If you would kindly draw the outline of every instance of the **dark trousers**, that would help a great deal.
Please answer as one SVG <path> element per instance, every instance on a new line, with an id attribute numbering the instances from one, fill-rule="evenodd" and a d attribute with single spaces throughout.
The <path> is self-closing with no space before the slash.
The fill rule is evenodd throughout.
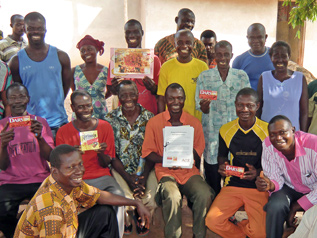
<path id="1" fill-rule="evenodd" d="M 205 180 L 212 189 L 214 190 L 216 196 L 217 195 L 218 195 L 221 189 L 221 176 L 218 172 L 218 168 L 219 168 L 218 164 L 214 164 L 214 165 L 209 164 L 205 161 L 204 161 L 205 179 Z"/>
<path id="2" fill-rule="evenodd" d="M 105 205 L 95 205 L 95 206 L 85 211 L 78 215 L 78 225 L 77 238 L 119 238 L 119 234 L 117 221 L 116 214 L 114 210 L 111 206 Z"/>
<path id="3" fill-rule="evenodd" d="M 283 234 L 283 226 L 288 216 L 292 202 L 296 201 L 304 195 L 304 194 L 297 192 L 286 185 L 284 185 L 282 189 L 278 191 L 273 193 L 270 197 L 268 203 L 264 206 L 264 210 L 267 212 L 266 217 L 266 238 L 281 238 Z"/>
<path id="4" fill-rule="evenodd" d="M 39 183 L 35 183 L 31 184 L 5 184 L 0 186 L 0 229 L 4 234 L 8 238 L 12 238 L 18 221 L 16 218 L 20 203 L 25 199 L 31 199 L 34 195 L 38 189 L 41 184 Z"/>

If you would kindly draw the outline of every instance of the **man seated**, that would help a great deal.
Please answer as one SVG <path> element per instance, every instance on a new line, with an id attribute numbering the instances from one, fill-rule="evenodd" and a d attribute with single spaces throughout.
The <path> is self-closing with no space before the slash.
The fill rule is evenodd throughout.
<path id="1" fill-rule="evenodd" d="M 176 51 L 178 55 L 177 58 L 172 59 L 162 65 L 160 73 L 158 88 L 158 111 L 163 112 L 166 106 L 166 102 L 164 101 L 164 97 L 165 91 L 168 85 L 172 83 L 177 83 L 181 85 L 185 91 L 186 97 L 184 108 L 184 112 L 185 111 L 190 114 L 201 120 L 201 112 L 195 109 L 195 92 L 196 88 L 197 78 L 201 72 L 209 69 L 206 63 L 198 59 L 192 57 L 191 53 L 192 53 L 194 45 L 194 36 L 190 30 L 185 29 L 178 31 L 175 35 L 175 43 Z"/>
<path id="2" fill-rule="evenodd" d="M 242 70 L 234 69 L 230 67 L 230 62 L 232 58 L 232 45 L 227 41 L 220 41 L 216 44 L 215 49 L 217 67 L 203 72 L 198 76 L 195 96 L 196 108 L 203 112 L 202 117 L 202 122 L 205 139 L 204 162 L 206 181 L 213 189 L 217 195 L 220 191 L 221 187 L 221 177 L 218 171 L 218 160 L 217 162 L 219 133 L 221 126 L 237 118 L 235 106 L 234 102 L 237 94 L 241 88 L 250 87 L 249 79 L 246 73 Z M 201 98 L 201 89 L 213 96 L 208 98 Z"/>
<path id="3" fill-rule="evenodd" d="M 153 114 L 137 103 L 139 94 L 135 83 L 130 80 L 124 80 L 119 84 L 118 95 L 121 106 L 109 113 L 106 118 L 112 126 L 115 138 L 115 147 L 116 155 L 112 162 L 113 169 L 112 172 L 114 177 L 124 191 L 126 197 L 132 199 L 135 197 L 139 197 L 149 210 L 153 213 L 156 206 L 154 199 L 154 197 L 157 185 L 157 181 L 154 172 L 147 171 L 147 174 L 142 176 L 136 174 L 141 155 L 142 145 L 144 138 L 145 127 L 149 119 L 153 117 Z M 130 219 L 126 219 L 125 233 L 127 234 L 131 233 L 132 227 Z M 136 224 L 137 232 L 141 235 L 148 233 L 148 230 Z M 127 210 L 131 210 L 130 208 L 126 208 Z"/>
<path id="4" fill-rule="evenodd" d="M 60 128 L 57 133 L 56 138 L 56 145 L 66 144 L 80 148 L 81 144 L 80 133 L 87 131 L 97 131 L 100 148 L 101 149 L 84 151 L 82 158 L 84 163 L 85 171 L 83 178 L 86 183 L 99 189 L 113 193 L 121 196 L 125 196 L 119 185 L 111 175 L 110 170 L 108 166 L 111 162 L 115 155 L 114 137 L 112 127 L 108 122 L 92 117 L 93 110 L 92 99 L 88 92 L 81 90 L 75 90 L 71 96 L 71 107 L 76 116 L 76 119 Z M 123 237 L 124 215 L 124 207 L 116 207 L 120 237 Z"/>
<path id="5" fill-rule="evenodd" d="M 157 103 L 156 99 L 157 87 L 161 65 L 159 58 L 154 54 L 154 62 L 153 79 L 146 76 L 142 79 L 134 78 L 129 79 L 136 83 L 139 93 L 138 103 L 142 105 L 146 109 L 156 115 L 157 113 Z M 142 26 L 140 22 L 134 19 L 131 19 L 125 23 L 124 29 L 125 37 L 128 48 L 142 48 L 142 40 L 144 33 Z M 118 85 L 122 79 L 119 77 L 110 78 L 110 70 L 108 70 L 107 89 L 109 92 L 110 90 L 113 95 L 117 95 Z"/>
<path id="6" fill-rule="evenodd" d="M 215 60 L 215 46 L 217 42 L 217 39 L 216 34 L 214 31 L 210 30 L 206 30 L 201 33 L 200 39 L 203 43 L 205 46 L 207 54 L 208 63 L 207 63 L 210 69 L 213 68 L 214 68 L 218 65 L 217 64 Z"/>
<path id="7" fill-rule="evenodd" d="M 268 202 L 263 209 L 267 212 L 266 219 L 266 237 L 271 238 L 280 238 L 283 234 L 283 225 L 286 220 L 288 226 L 295 226 L 295 215 L 298 210 L 307 210 L 317 203 L 317 136 L 300 131 L 296 131 L 289 119 L 281 115 L 277 115 L 270 120 L 268 128 L 269 136 L 263 141 L 262 166 L 264 173 L 264 178 L 257 177 L 256 184 L 259 191 L 268 192 L 272 192 Z"/>
<path id="8" fill-rule="evenodd" d="M 259 192 L 256 188 L 255 182 L 256 176 L 260 173 L 261 167 L 262 142 L 268 135 L 267 123 L 255 117 L 255 114 L 259 107 L 259 99 L 256 91 L 250 88 L 243 88 L 238 92 L 235 102 L 236 113 L 238 118 L 222 126 L 219 133 L 219 144 L 218 155 L 219 173 L 225 178 L 225 182 L 224 186 L 214 201 L 206 217 L 206 226 L 214 232 L 224 238 L 245 238 L 246 236 L 254 238 L 257 237 L 265 237 L 265 213 L 262 208 L 268 202 L 268 194 Z M 243 205 L 249 219 L 244 220 L 236 225 L 228 219 Z M 240 167 L 243 167 L 245 172 L 241 174 L 241 177 L 228 175 L 226 169 L 227 164 Z M 230 161 L 228 161 L 228 153 L 230 153 Z"/>
<path id="9" fill-rule="evenodd" d="M 26 108 L 30 98 L 26 87 L 19 83 L 14 83 L 8 87 L 6 96 L 8 104 L 11 108 L 11 116 L 3 118 L 0 122 L 0 143 L 1 141 L 0 154 L 0 229 L 7 238 L 13 237 L 14 230 L 17 223 L 17 213 L 19 208 L 19 204 L 25 199 L 32 197 L 40 186 L 43 181 L 49 174 L 49 167 L 47 162 L 50 153 L 54 145 L 54 143 L 51 131 L 46 120 L 40 117 L 28 114 Z M 29 123 L 29 125 L 17 125 L 18 121 L 21 121 L 21 116 L 26 116 L 29 121 L 23 123 Z M 16 126 L 10 122 L 10 120 L 13 116 Z"/>
<path id="10" fill-rule="evenodd" d="M 51 174 L 45 180 L 35 195 L 31 200 L 21 217 L 17 226 L 14 236 L 15 238 L 24 237 L 70 237 L 91 238 L 104 237 L 119 238 L 118 227 L 114 210 L 109 206 L 100 206 L 103 204 L 118 206 L 126 205 L 133 206 L 137 208 L 143 223 L 148 219 L 149 213 L 141 202 L 133 200 L 104 191 L 98 189 L 87 184 L 83 181 L 83 177 L 85 170 L 81 154 L 76 148 L 69 145 L 59 145 L 50 154 Z M 81 206 L 89 209 L 77 215 L 78 211 Z M 96 203 L 101 204 L 95 206 Z"/>
<path id="11" fill-rule="evenodd" d="M 171 59 L 177 57 L 177 51 L 176 47 L 175 34 L 172 34 L 161 39 L 157 42 L 154 49 L 154 53 L 158 56 L 162 64 Z M 177 25 L 176 33 L 180 30 L 188 29 L 189 31 L 193 30 L 195 23 L 195 15 L 192 10 L 187 8 L 183 8 L 179 10 L 177 17 L 175 17 L 175 22 Z M 193 49 L 190 53 L 193 58 L 199 59 L 207 63 L 207 55 L 206 50 L 203 43 L 199 39 L 194 38 Z"/>
<path id="12" fill-rule="evenodd" d="M 165 224 L 165 237 L 181 237 L 182 232 L 181 229 L 182 222 L 181 207 L 182 195 L 186 196 L 188 201 L 192 202 L 193 218 L 193 233 L 196 238 L 201 238 L 205 237 L 206 231 L 205 223 L 204 219 L 214 197 L 214 192 L 202 178 L 198 170 L 194 165 L 191 169 L 162 167 L 163 145 L 163 128 L 169 126 L 174 126 L 189 125 L 194 128 L 194 132 L 193 155 L 196 162 L 199 161 L 204 149 L 204 140 L 202 128 L 200 121 L 183 110 L 185 99 L 185 92 L 181 85 L 174 83 L 168 86 L 165 93 L 165 98 L 168 110 L 150 119 L 147 125 L 142 150 L 142 157 L 146 159 L 148 163 L 155 163 L 155 171 L 157 179 L 159 183 L 156 196 L 156 200 L 162 207 Z"/>

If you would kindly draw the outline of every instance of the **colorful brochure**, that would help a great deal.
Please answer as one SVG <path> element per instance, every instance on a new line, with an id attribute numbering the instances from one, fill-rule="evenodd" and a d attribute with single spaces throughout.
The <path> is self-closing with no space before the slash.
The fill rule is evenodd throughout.
<path id="1" fill-rule="evenodd" d="M 90 131 L 80 132 L 81 150 L 83 151 L 94 150 L 98 150 L 100 147 L 98 139 L 98 135 L 97 130 L 92 130 L 94 131 Z"/>
<path id="2" fill-rule="evenodd" d="M 153 78 L 154 64 L 154 49 L 127 48 L 111 48 L 110 69 L 110 78 L 116 77 L 131 78 L 143 78 L 146 76 Z"/>

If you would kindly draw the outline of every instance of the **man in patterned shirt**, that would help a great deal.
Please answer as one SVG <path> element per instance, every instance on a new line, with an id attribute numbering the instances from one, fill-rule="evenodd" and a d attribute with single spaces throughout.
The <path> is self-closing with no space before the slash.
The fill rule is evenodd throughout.
<path id="1" fill-rule="evenodd" d="M 177 54 L 175 46 L 175 34 L 173 34 L 163 38 L 157 42 L 154 49 L 154 53 L 158 56 L 162 64 L 168 60 L 174 58 L 176 58 L 178 54 Z M 191 31 L 194 27 L 195 23 L 195 15 L 190 9 L 186 8 L 182 8 L 178 13 L 178 17 L 175 17 L 175 21 L 177 25 L 177 29 L 176 32 L 183 29 L 187 29 Z M 194 43 L 193 49 L 191 53 L 192 57 L 197 58 L 207 63 L 207 55 L 205 47 L 203 43 L 199 40 L 195 38 Z"/>
<path id="2" fill-rule="evenodd" d="M 197 109 L 202 111 L 202 123 L 204 131 L 205 141 L 204 162 L 206 181 L 214 190 L 218 194 L 221 188 L 220 183 L 221 178 L 218 172 L 218 167 L 217 158 L 218 150 L 219 130 L 221 126 L 237 118 L 235 107 L 235 98 L 239 90 L 245 87 L 250 87 L 249 79 L 246 73 L 242 70 L 230 68 L 230 61 L 233 55 L 232 52 L 232 45 L 227 41 L 221 41 L 216 44 L 215 49 L 217 67 L 203 72 L 198 77 L 195 96 L 196 108 Z M 211 99 L 200 99 L 200 90 L 207 90 L 215 96 Z"/>
<path id="3" fill-rule="evenodd" d="M 269 191 L 271 195 L 268 202 L 263 209 L 267 212 L 266 221 L 266 237 L 273 238 L 280 238 L 283 234 L 283 225 L 286 220 L 288 226 L 295 227 L 296 219 L 294 219 L 296 212 L 303 209 L 305 211 L 317 204 L 317 136 L 312 134 L 305 133 L 301 131 L 296 131 L 291 122 L 287 117 L 281 115 L 277 115 L 270 120 L 268 128 L 269 136 L 263 141 L 262 166 L 265 177 L 257 177 L 256 184 L 258 190 L 264 192 Z"/>
<path id="4" fill-rule="evenodd" d="M 113 168 L 112 173 L 114 177 L 124 191 L 126 197 L 132 199 L 136 196 L 142 197 L 142 202 L 153 212 L 156 207 L 154 197 L 157 185 L 157 182 L 154 170 L 150 172 L 149 176 L 145 176 L 148 178 L 145 182 L 144 176 L 140 176 L 136 175 L 137 170 L 141 155 L 142 145 L 144 139 L 145 127 L 149 119 L 153 117 L 153 113 L 149 112 L 137 103 L 139 94 L 135 82 L 128 80 L 124 80 L 119 84 L 118 95 L 121 106 L 111 112 L 107 115 L 106 119 L 112 126 L 114 132 L 116 157 L 112 161 Z M 129 233 L 129 229 L 131 228 L 130 221 L 126 219 L 126 233 Z M 127 210 L 131 210 L 128 207 Z"/>
<path id="5" fill-rule="evenodd" d="M 22 37 L 25 31 L 24 30 L 24 17 L 21 15 L 16 14 L 11 16 L 10 21 L 10 25 L 12 29 L 12 34 L 7 36 L 7 37 L 0 41 L 0 59 L 5 62 L 8 62 L 11 58 L 13 56 L 21 49 L 25 47 L 26 47 L 27 43 Z"/>
<path id="6" fill-rule="evenodd" d="M 77 237 L 87 237 L 91 238 L 98 237 L 109 237 L 118 238 L 118 228 L 115 213 L 111 206 L 100 206 L 103 205 L 113 205 L 118 206 L 127 205 L 136 207 L 143 222 L 149 217 L 149 213 L 141 202 L 129 199 L 103 191 L 91 186 L 87 185 L 82 179 L 85 170 L 83 164 L 80 152 L 74 147 L 67 145 L 60 145 L 55 148 L 50 155 L 51 171 L 51 175 L 45 179 L 41 186 L 26 208 L 18 223 L 14 236 L 15 238 L 28 237 L 68 237 L 66 238 Z M 81 206 L 89 209 L 77 215 L 78 211 Z M 101 204 L 95 206 L 96 203 Z"/>

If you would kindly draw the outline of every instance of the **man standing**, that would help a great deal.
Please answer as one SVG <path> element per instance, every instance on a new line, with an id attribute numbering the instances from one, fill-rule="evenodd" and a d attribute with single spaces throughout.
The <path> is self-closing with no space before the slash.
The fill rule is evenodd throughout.
<path id="1" fill-rule="evenodd" d="M 72 79 L 70 64 L 70 60 L 67 54 L 53 46 L 46 44 L 44 40 L 46 29 L 46 22 L 44 17 L 38 12 L 31 12 L 25 16 L 25 29 L 29 44 L 26 48 L 18 52 L 18 55 L 13 57 L 9 65 L 12 73 L 13 81 L 20 82 L 26 86 L 30 94 L 30 102 L 28 106 L 28 111 L 33 114 L 43 117 L 46 119 L 53 133 L 54 137 L 59 127 L 68 122 L 64 104 L 64 99 L 69 91 L 70 83 Z"/>
<path id="2" fill-rule="evenodd" d="M 217 39 L 216 34 L 214 31 L 210 30 L 206 30 L 204 31 L 203 31 L 200 37 L 200 39 L 203 43 L 205 46 L 207 54 L 208 59 L 208 63 L 207 63 L 210 69 L 213 68 L 215 68 L 217 64 L 216 65 L 215 56 L 215 49 L 214 49 L 217 42 Z"/>
<path id="3" fill-rule="evenodd" d="M 175 41 L 175 34 L 173 34 L 163 38 L 157 42 L 154 49 L 154 53 L 158 56 L 162 64 L 170 59 L 177 57 L 177 53 Z M 177 28 L 176 33 L 180 30 L 187 29 L 192 32 L 195 24 L 195 15 L 190 9 L 186 8 L 182 8 L 178 13 L 178 15 L 175 19 L 175 23 L 177 24 Z M 191 54 L 193 58 L 199 59 L 207 63 L 207 55 L 205 47 L 203 43 L 199 40 L 194 37 L 193 48 Z"/>
<path id="4" fill-rule="evenodd" d="M 248 76 L 244 71 L 230 68 L 230 61 L 232 57 L 232 45 L 227 41 L 221 41 L 216 44 L 215 49 L 217 67 L 203 72 L 198 77 L 195 96 L 196 108 L 203 112 L 202 119 L 202 123 L 204 131 L 205 140 L 204 163 L 206 181 L 214 190 L 218 194 L 221 188 L 220 183 L 221 178 L 218 172 L 218 165 L 217 158 L 218 150 L 219 130 L 221 126 L 237 118 L 234 101 L 237 94 L 243 87 L 250 87 Z M 200 99 L 200 90 L 206 90 L 215 96 L 211 99 Z"/>
<path id="5" fill-rule="evenodd" d="M 112 173 L 114 177 L 124 191 L 126 197 L 132 199 L 135 197 L 139 197 L 149 210 L 153 213 L 156 206 L 154 199 L 157 183 L 154 171 L 147 171 L 147 174 L 142 176 L 136 174 L 140 160 L 143 140 L 144 140 L 145 127 L 149 119 L 153 117 L 153 114 L 137 103 L 139 94 L 135 83 L 130 80 L 123 80 L 119 85 L 118 94 L 119 100 L 121 105 L 116 109 L 112 111 L 107 115 L 106 119 L 111 125 L 114 131 L 116 155 L 112 162 L 113 169 Z M 130 220 L 126 219 L 125 233 L 131 233 L 132 225 Z M 137 225 L 137 234 L 144 235 L 149 231 L 146 229 L 141 229 Z"/>
<path id="6" fill-rule="evenodd" d="M 156 99 L 157 87 L 161 65 L 159 58 L 154 54 L 154 64 L 153 77 L 152 79 L 146 76 L 142 79 L 133 78 L 129 79 L 136 83 L 138 89 L 139 95 L 138 103 L 142 105 L 145 109 L 151 111 L 155 116 L 157 113 L 157 103 Z M 144 34 L 141 23 L 135 19 L 131 19 L 127 21 L 124 27 L 125 37 L 128 47 L 129 48 L 141 48 L 142 40 Z M 114 95 L 118 95 L 118 86 L 121 80 L 123 80 L 118 77 L 110 78 L 110 70 L 108 70 L 107 89 L 109 91 Z"/>
<path id="7" fill-rule="evenodd" d="M 12 34 L 7 36 L 7 37 L 0 41 L 0 59 L 5 62 L 8 62 L 11 58 L 12 56 L 16 55 L 17 52 L 23 48 L 26 47 L 27 43 L 23 38 L 24 30 L 24 20 L 23 16 L 17 14 L 13 15 L 12 14 L 10 21 L 10 25 L 12 29 Z"/>
<path id="8" fill-rule="evenodd" d="M 267 212 L 266 219 L 266 237 L 271 238 L 281 238 L 283 234 L 283 225 L 286 220 L 288 226 L 295 226 L 296 222 L 294 218 L 297 211 L 304 209 L 305 211 L 317 204 L 317 136 L 300 131 L 296 131 L 287 117 L 281 115 L 277 115 L 270 120 L 268 128 L 269 132 L 269 136 L 263 141 L 262 166 L 265 177 L 257 177 L 256 183 L 258 190 L 263 192 L 270 191 L 271 195 L 268 202 L 263 209 Z"/>
<path id="9" fill-rule="evenodd" d="M 181 237 L 182 232 L 181 228 L 182 222 L 181 207 L 182 195 L 185 195 L 192 204 L 193 216 L 193 233 L 195 238 L 204 238 L 206 233 L 205 221 L 205 217 L 208 210 L 214 197 L 214 192 L 202 178 L 198 170 L 194 164 L 191 169 L 177 168 L 170 168 L 162 167 L 163 153 L 164 148 L 163 141 L 163 128 L 170 126 L 176 126 L 189 125 L 194 128 L 193 156 L 196 163 L 199 162 L 204 149 L 204 143 L 203 130 L 200 121 L 183 110 L 186 95 L 183 88 L 178 83 L 172 83 L 166 88 L 165 98 L 168 110 L 150 119 L 147 125 L 142 150 L 142 156 L 146 161 L 155 165 L 155 171 L 157 179 L 159 183 L 156 196 L 156 200 L 158 204 L 162 205 L 163 214 L 163 218 L 165 222 L 165 237 Z"/>
<path id="10" fill-rule="evenodd" d="M 113 131 L 111 126 L 108 122 L 92 117 L 93 110 L 92 99 L 90 95 L 86 91 L 76 90 L 71 94 L 71 107 L 76 116 L 76 119 L 61 127 L 58 131 L 56 137 L 56 145 L 66 144 L 80 148 L 81 144 L 80 135 L 81 132 L 90 131 L 97 131 L 98 137 L 98 142 L 100 145 L 100 149 L 96 150 L 88 150 L 83 153 L 82 158 L 84 163 L 85 171 L 83 178 L 87 184 L 96 187 L 101 190 L 107 191 L 124 197 L 124 194 L 118 183 L 114 179 L 111 175 L 110 170 L 108 166 L 115 156 L 115 149 Z M 120 238 L 123 236 L 124 220 L 124 207 L 116 207 Z"/>
<path id="11" fill-rule="evenodd" d="M 30 98 L 27 89 L 19 83 L 15 83 L 7 88 L 7 101 L 11 109 L 11 117 L 6 117 L 0 121 L 0 138 L 1 142 L 0 153 L 0 185 L 0 229 L 7 238 L 13 237 L 14 230 L 16 226 L 17 222 L 16 218 L 20 203 L 25 199 L 33 196 L 43 181 L 49 174 L 50 169 L 47 162 L 50 153 L 54 145 L 52 134 L 48 125 L 45 119 L 30 114 L 25 110 Z M 21 117 L 27 115 L 30 125 L 24 126 L 13 127 L 9 119 L 16 119 L 18 121 L 16 117 Z"/>
<path id="12" fill-rule="evenodd" d="M 265 27 L 259 23 L 255 23 L 250 25 L 247 31 L 247 35 L 248 43 L 251 49 L 249 50 L 238 56 L 237 56 L 233 62 L 232 67 L 238 69 L 242 69 L 248 74 L 251 86 L 255 90 L 257 90 L 258 81 L 261 75 L 265 71 L 274 70 L 274 67 L 271 61 L 269 54 L 268 55 L 269 48 L 264 45 L 268 36 L 266 33 Z"/>
<path id="13" fill-rule="evenodd" d="M 268 194 L 260 192 L 256 189 L 255 180 L 261 170 L 262 141 L 268 136 L 267 123 L 255 117 L 255 114 L 259 107 L 259 99 L 256 91 L 250 88 L 244 88 L 239 91 L 236 97 L 235 103 L 236 113 L 238 118 L 222 126 L 219 133 L 219 144 L 218 155 L 219 173 L 225 178 L 225 182 L 224 186 L 214 201 L 206 217 L 206 226 L 222 237 L 227 238 L 245 238 L 246 236 L 254 238 L 259 237 L 265 238 L 265 213 L 262 208 L 268 202 Z M 242 205 L 247 213 L 249 219 L 241 221 L 237 226 L 228 219 L 236 213 Z M 243 167 L 245 172 L 240 177 L 227 174 L 226 166 L 229 165 Z M 230 153 L 230 162 L 228 159 L 228 153 Z"/>
<path id="14" fill-rule="evenodd" d="M 105 237 L 118 238 L 118 227 L 112 207 L 100 205 L 107 205 L 120 206 L 125 205 L 134 206 L 137 208 L 143 224 L 148 219 L 149 213 L 141 202 L 124 198 L 88 185 L 82 179 L 85 171 L 80 152 L 75 148 L 69 145 L 60 145 L 53 150 L 50 156 L 51 172 L 30 202 L 21 217 L 17 226 L 14 236 L 15 238 L 24 237 L 68 237 L 73 238 L 77 237 L 82 238 L 87 237 L 92 238 Z M 88 208 L 87 210 L 77 215 L 80 207 Z M 96 203 L 101 204 L 95 206 Z"/>
<path id="15" fill-rule="evenodd" d="M 192 53 L 194 49 L 194 36 L 190 30 L 185 29 L 178 31 L 175 35 L 175 44 L 177 55 L 177 57 L 172 59 L 165 63 L 163 65 L 161 69 L 160 74 L 157 94 L 159 95 L 158 100 L 158 111 L 163 112 L 166 107 L 166 103 L 164 97 L 167 86 L 172 83 L 177 83 L 181 85 L 185 91 L 186 97 L 185 101 L 184 110 L 185 111 L 190 114 L 201 120 L 201 112 L 195 109 L 195 92 L 196 88 L 197 78 L 201 72 L 208 69 L 206 63 L 198 59 L 192 57 Z"/>
<path id="16" fill-rule="evenodd" d="M 8 87 L 8 86 L 12 84 L 12 77 L 11 72 L 9 68 L 6 63 L 5 63 L 0 60 L 0 119 L 1 119 L 5 116 L 5 112 L 8 116 L 10 113 L 10 107 L 7 106 L 6 98 L 6 94 L 5 91 Z"/>

